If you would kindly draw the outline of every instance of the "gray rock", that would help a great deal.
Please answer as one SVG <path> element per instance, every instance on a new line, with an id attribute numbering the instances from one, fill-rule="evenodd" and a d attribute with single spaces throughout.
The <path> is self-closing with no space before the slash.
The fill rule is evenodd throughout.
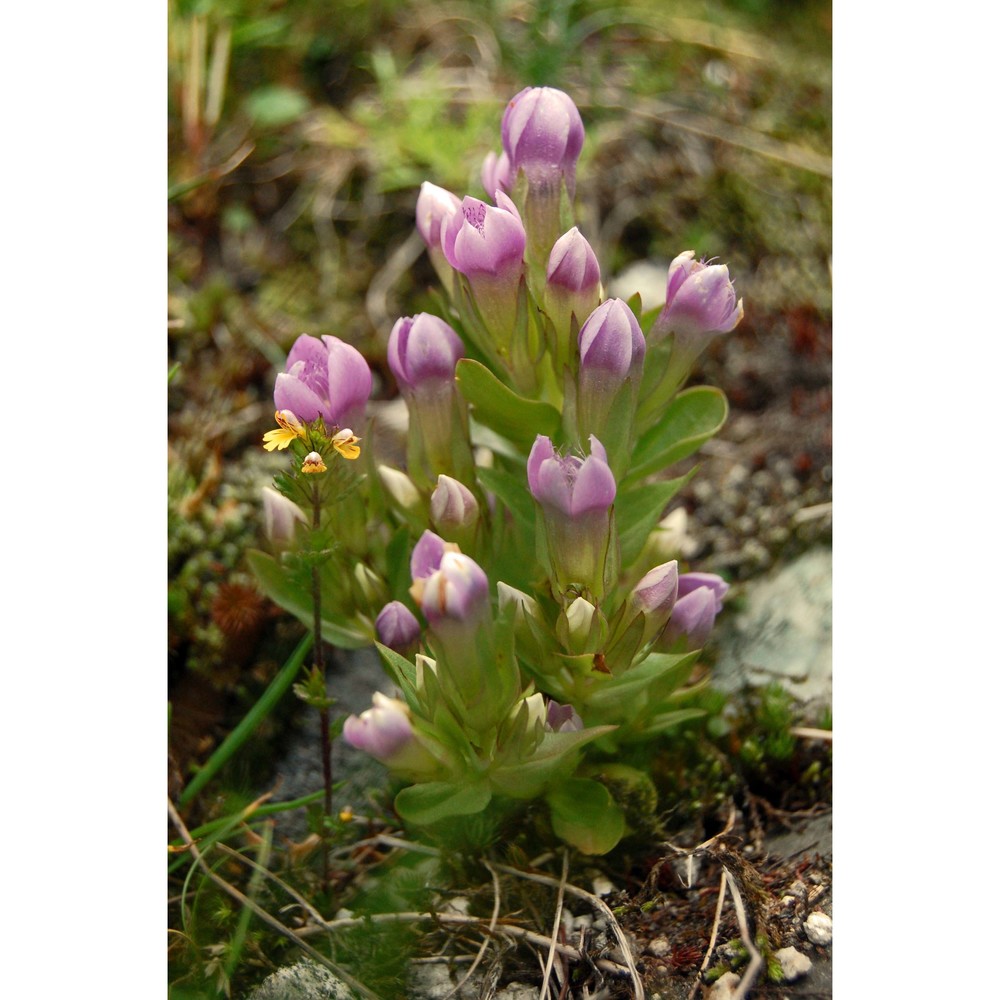
<path id="1" fill-rule="evenodd" d="M 654 957 L 660 958 L 664 958 L 668 956 L 671 950 L 669 941 L 664 935 L 650 940 L 646 946 L 646 952 Z"/>
<path id="2" fill-rule="evenodd" d="M 325 967 L 307 959 L 296 964 L 278 970 L 270 976 L 248 996 L 246 1000 L 355 1000 L 355 994 L 347 986 Z"/>
<path id="3" fill-rule="evenodd" d="M 760 688 L 777 681 L 804 705 L 817 712 L 832 702 L 832 553 L 826 548 L 812 550 L 763 579 L 746 585 L 744 607 L 734 615 L 723 612 L 714 641 L 719 658 L 713 671 L 713 682 L 723 691 L 734 692 L 746 685 Z"/>

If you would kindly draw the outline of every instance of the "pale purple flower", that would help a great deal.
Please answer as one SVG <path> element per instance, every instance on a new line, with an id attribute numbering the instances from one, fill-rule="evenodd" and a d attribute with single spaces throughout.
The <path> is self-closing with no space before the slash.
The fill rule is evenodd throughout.
<path id="1" fill-rule="evenodd" d="M 549 288 L 579 294 L 588 295 L 600 289 L 601 277 L 599 262 L 590 244 L 575 226 L 557 240 L 553 246 L 549 258 L 546 273 L 546 281 Z"/>
<path id="2" fill-rule="evenodd" d="M 664 614 L 664 622 L 679 596 L 679 586 L 678 565 L 676 560 L 671 560 L 652 569 L 643 576 L 633 589 L 632 594 L 636 606 L 645 613 Z"/>
<path id="3" fill-rule="evenodd" d="M 433 250 L 439 249 L 441 244 L 441 231 L 454 214 L 461 209 L 461 201 L 452 193 L 428 182 L 423 182 L 418 196 L 416 208 L 416 226 L 427 247 Z"/>
<path id="4" fill-rule="evenodd" d="M 708 587 L 715 594 L 717 612 L 722 611 L 723 599 L 730 588 L 728 583 L 716 574 L 701 572 L 693 572 L 680 575 L 678 581 L 678 599 L 701 587 Z"/>
<path id="5" fill-rule="evenodd" d="M 321 416 L 328 426 L 360 428 L 363 424 L 365 404 L 372 389 L 372 374 L 365 359 L 355 348 L 333 336 L 314 337 L 303 334 L 294 343 L 287 359 L 286 372 L 277 375 L 274 393 L 275 410 L 290 410 L 301 422 L 310 422 Z"/>
<path id="6" fill-rule="evenodd" d="M 443 619 L 462 621 L 478 619 L 487 608 L 489 601 L 489 588 L 486 574 L 473 559 L 461 553 L 450 551 L 444 553 L 437 568 L 423 583 L 420 599 L 421 609 L 428 621 L 433 624 Z"/>
<path id="7" fill-rule="evenodd" d="M 397 652 L 405 655 L 415 647 L 420 637 L 421 627 L 418 620 L 409 609 L 401 601 L 391 601 L 381 610 L 375 621 L 376 632 L 381 643 Z"/>
<path id="8" fill-rule="evenodd" d="M 617 543 L 611 532 L 611 512 L 616 493 L 616 481 L 608 464 L 606 451 L 597 438 L 590 435 L 590 456 L 561 455 L 556 452 L 549 438 L 539 434 L 528 457 L 527 474 L 530 492 L 542 508 L 550 577 L 559 593 L 566 593 L 570 587 L 584 587 L 597 602 L 602 598 L 607 585 L 617 572 Z"/>
<path id="9" fill-rule="evenodd" d="M 456 364 L 463 355 L 462 341 L 448 323 L 433 314 L 421 313 L 413 317 L 403 317 L 396 322 L 389 337 L 387 352 L 388 365 L 403 391 L 416 389 L 426 384 L 437 387 L 442 383 L 451 383 L 454 378 Z"/>
<path id="10" fill-rule="evenodd" d="M 360 716 L 351 715 L 344 722 L 343 737 L 351 745 L 388 764 L 401 755 L 413 741 L 414 737 L 408 709 L 405 703 L 376 692 L 372 695 L 373 707 L 362 712 Z"/>
<path id="11" fill-rule="evenodd" d="M 449 476 L 440 474 L 430 500 L 430 511 L 432 521 L 439 530 L 450 534 L 455 533 L 466 534 L 475 527 L 479 517 L 479 507 L 474 495 L 464 484 Z"/>
<path id="12" fill-rule="evenodd" d="M 576 165 L 584 140 L 584 128 L 579 112 L 571 98 L 562 91 L 550 87 L 530 88 L 524 89 L 509 102 L 503 117 L 501 131 L 503 149 L 508 154 L 513 173 L 523 170 L 530 184 L 552 184 L 561 176 L 565 177 L 570 198 L 574 194 Z"/>
<path id="13" fill-rule="evenodd" d="M 550 731 L 560 733 L 579 732 L 585 727 L 582 720 L 572 705 L 563 705 L 551 699 L 547 706 L 547 715 L 546 728 Z"/>
<path id="14" fill-rule="evenodd" d="M 622 299 L 608 299 L 596 308 L 585 321 L 579 334 L 581 393 L 615 391 L 629 374 L 636 375 L 641 370 L 646 348 L 645 338 L 633 312 Z"/>
<path id="15" fill-rule="evenodd" d="M 513 185 L 513 173 L 511 169 L 510 162 L 506 152 L 502 152 L 498 155 L 492 151 L 485 156 L 481 171 L 481 180 L 488 197 L 494 198 L 498 189 L 508 194 Z"/>
<path id="16" fill-rule="evenodd" d="M 586 459 L 573 455 L 560 456 L 555 450 L 550 439 L 542 435 L 538 435 L 529 455 L 527 463 L 527 474 L 530 492 L 539 503 L 571 519 L 596 511 L 606 511 L 613 503 L 616 492 L 615 479 L 607 463 L 607 452 L 595 436 L 590 437 L 591 453 Z"/>
<path id="17" fill-rule="evenodd" d="M 298 505 L 280 493 L 268 487 L 262 488 L 265 534 L 269 542 L 277 549 L 284 549 L 291 545 L 294 539 L 297 524 L 308 524 L 308 518 Z"/>
<path id="18" fill-rule="evenodd" d="M 685 251 L 675 258 L 668 270 L 665 306 L 656 321 L 656 328 L 687 335 L 710 335 L 731 331 L 744 316 L 742 299 L 738 300 L 726 265 L 708 263 L 694 260 L 694 251 Z"/>
<path id="19" fill-rule="evenodd" d="M 417 542 L 411 555 L 410 567 L 411 577 L 414 581 L 424 579 L 430 576 L 439 568 L 441 560 L 445 553 L 449 551 L 457 551 L 457 546 L 448 542 L 430 530 L 425 530 Z"/>
<path id="20" fill-rule="evenodd" d="M 517 209 L 511 200 L 501 192 L 497 192 L 497 208 L 470 196 L 464 199 L 460 207 L 442 229 L 442 248 L 449 265 L 469 277 L 483 276 L 508 278 L 520 272 L 526 240 L 524 227 Z"/>
<path id="21" fill-rule="evenodd" d="M 661 641 L 667 648 L 682 642 L 686 649 L 701 649 L 707 642 L 717 615 L 722 610 L 722 600 L 729 587 L 721 578 L 713 574 L 682 574 L 679 579 L 678 591 L 679 595 Z"/>

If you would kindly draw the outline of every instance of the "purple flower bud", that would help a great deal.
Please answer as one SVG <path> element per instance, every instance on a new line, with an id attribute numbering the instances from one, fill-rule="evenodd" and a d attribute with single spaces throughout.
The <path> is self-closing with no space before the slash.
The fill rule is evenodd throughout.
<path id="1" fill-rule="evenodd" d="M 410 564 L 411 578 L 415 581 L 429 578 L 439 567 L 442 559 L 446 552 L 458 550 L 456 545 L 447 542 L 442 538 L 429 530 L 425 530 L 416 544 L 413 551 Z"/>
<path id="2" fill-rule="evenodd" d="M 430 511 L 432 522 L 448 538 L 460 544 L 467 544 L 473 534 L 479 518 L 479 507 L 474 495 L 465 485 L 453 478 L 443 474 L 438 477 L 437 484 L 431 496 Z"/>
<path id="3" fill-rule="evenodd" d="M 723 599 L 730 588 L 728 584 L 719 576 L 711 573 L 697 572 L 681 574 L 678 580 L 678 598 L 682 598 L 700 587 L 707 587 L 714 593 L 716 600 L 716 612 L 721 612 L 723 604 Z"/>
<path id="4" fill-rule="evenodd" d="M 568 192 L 572 198 L 575 185 L 575 169 L 584 139 L 584 128 L 579 112 L 571 98 L 565 92 L 552 88 L 543 87 L 524 89 L 509 102 L 503 117 L 501 130 L 503 150 L 507 153 L 514 173 L 523 170 L 530 184 L 550 184 L 561 175 L 566 178 Z"/>
<path id="5" fill-rule="evenodd" d="M 277 375 L 274 393 L 275 408 L 280 411 L 288 409 L 302 422 L 311 422 L 320 416 L 329 427 L 335 426 L 361 428 L 364 422 L 364 408 L 372 387 L 372 374 L 365 359 L 355 348 L 333 336 L 313 337 L 303 334 L 295 342 L 288 356 L 285 373 Z"/>
<path id="6" fill-rule="evenodd" d="M 629 374 L 635 375 L 641 368 L 646 348 L 645 339 L 633 312 L 622 299 L 609 299 L 596 308 L 584 323 L 579 335 L 581 393 L 589 391 L 606 391 L 609 387 L 616 389 Z"/>
<path id="7" fill-rule="evenodd" d="M 297 523 L 308 524 L 308 520 L 304 512 L 291 500 L 269 487 L 264 487 L 262 491 L 263 499 L 265 536 L 274 548 L 281 549 L 289 547 L 293 542 Z"/>
<path id="8" fill-rule="evenodd" d="M 716 265 L 694 260 L 694 251 L 685 251 L 675 258 L 668 270 L 666 303 L 655 324 L 657 329 L 689 335 L 710 335 L 732 331 L 744 315 L 742 299 L 738 300 L 726 265 Z"/>
<path id="9" fill-rule="evenodd" d="M 679 598 L 674 606 L 670 619 L 663 633 L 661 645 L 670 648 L 681 642 L 686 650 L 703 648 L 710 634 L 718 612 L 721 608 L 721 599 L 711 586 L 699 586 Z"/>
<path id="10" fill-rule="evenodd" d="M 483 276 L 509 278 L 520 271 L 526 240 L 525 232 L 519 213 L 511 200 L 501 192 L 497 192 L 497 207 L 493 207 L 468 195 L 442 230 L 442 248 L 448 263 L 457 270 L 470 277 Z"/>
<path id="11" fill-rule="evenodd" d="M 428 383 L 435 385 L 453 382 L 457 362 L 463 355 L 463 345 L 455 331 L 443 320 L 431 314 L 421 313 L 411 318 L 405 317 L 398 320 L 393 328 L 388 341 L 387 358 L 390 369 L 403 391 L 416 389 Z"/>
<path id="12" fill-rule="evenodd" d="M 398 601 L 392 601 L 384 607 L 376 618 L 375 625 L 379 641 L 384 645 L 405 656 L 416 647 L 420 637 L 421 627 L 417 619 L 405 605 Z"/>
<path id="13" fill-rule="evenodd" d="M 633 599 L 638 609 L 648 614 L 662 615 L 665 622 L 678 597 L 679 587 L 678 565 L 676 559 L 655 567 L 645 574 L 632 591 Z"/>
<path id="14" fill-rule="evenodd" d="M 527 464 L 527 477 L 532 496 L 542 505 L 572 519 L 594 511 L 606 511 L 613 503 L 616 493 L 615 479 L 607 463 L 606 451 L 596 437 L 590 436 L 591 454 L 585 459 L 573 455 L 561 456 L 556 453 L 550 440 L 547 436 L 538 435 L 530 453 Z"/>
<path id="15" fill-rule="evenodd" d="M 479 618 L 488 607 L 489 599 L 489 588 L 486 573 L 469 557 L 459 552 L 445 552 L 440 561 L 439 568 L 424 581 L 420 598 L 421 610 L 432 625 L 442 619 L 462 621 Z"/>
<path id="16" fill-rule="evenodd" d="M 416 208 L 416 223 L 418 231 L 429 249 L 436 250 L 441 247 L 441 232 L 453 215 L 461 209 L 461 201 L 452 193 L 428 182 L 423 182 L 418 196 Z"/>
<path id="17" fill-rule="evenodd" d="M 556 241 L 552 248 L 547 265 L 546 280 L 550 289 L 556 289 L 584 296 L 588 296 L 600 290 L 601 278 L 600 268 L 596 255 L 588 241 L 582 235 L 577 227 L 573 227 Z"/>
<path id="18" fill-rule="evenodd" d="M 343 732 L 345 740 L 354 747 L 365 751 L 379 759 L 386 760 L 398 753 L 413 737 L 408 710 L 404 703 L 375 692 L 373 696 L 373 707 L 361 713 L 360 717 L 352 715 L 345 721 Z"/>
<path id="19" fill-rule="evenodd" d="M 584 727 L 581 717 L 571 705 L 563 705 L 551 699 L 547 706 L 547 729 L 553 732 L 580 732 Z"/>
<path id="20" fill-rule="evenodd" d="M 610 442 L 609 462 L 613 471 L 620 474 L 627 466 L 633 440 L 635 411 L 638 402 L 646 345 L 640 326 L 629 306 L 622 299 L 609 299 L 597 307 L 583 324 L 578 337 L 578 363 L 575 407 L 578 436 L 596 435 Z"/>
<path id="21" fill-rule="evenodd" d="M 571 586 L 586 588 L 595 602 L 600 601 L 608 584 L 617 575 L 617 543 L 611 531 L 611 512 L 616 493 L 616 481 L 608 464 L 606 451 L 596 437 L 590 436 L 591 454 L 585 459 L 571 455 L 562 457 L 556 453 L 549 438 L 538 435 L 528 458 L 527 471 L 530 493 L 541 506 L 544 522 L 550 577 L 559 593 L 566 593 Z"/>
<path id="22" fill-rule="evenodd" d="M 488 197 L 493 198 L 499 189 L 508 194 L 513 184 L 513 176 L 509 159 L 506 152 L 502 152 L 498 155 L 491 151 L 486 155 L 481 170 L 481 180 Z"/>

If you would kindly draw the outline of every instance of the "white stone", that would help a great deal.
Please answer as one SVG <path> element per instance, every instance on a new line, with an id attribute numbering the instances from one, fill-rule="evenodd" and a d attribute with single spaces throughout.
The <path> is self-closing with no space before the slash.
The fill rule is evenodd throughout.
<path id="1" fill-rule="evenodd" d="M 595 895 L 602 897 L 615 892 L 615 887 L 605 876 L 596 876 L 592 882 L 592 890 Z"/>
<path id="2" fill-rule="evenodd" d="M 786 947 L 775 952 L 773 957 L 778 958 L 785 981 L 790 982 L 802 977 L 810 971 L 812 963 L 808 957 L 793 947 Z"/>
<path id="3" fill-rule="evenodd" d="M 807 937 L 813 944 L 822 947 L 828 946 L 832 940 L 832 919 L 821 911 L 816 910 L 811 914 L 804 923 L 804 929 Z"/>
<path id="4" fill-rule="evenodd" d="M 666 937 L 660 936 L 649 941 L 646 946 L 646 952 L 651 955 L 658 958 L 663 958 L 667 957 L 671 950 L 669 941 Z"/>
<path id="5" fill-rule="evenodd" d="M 708 994 L 707 1000 L 731 1000 L 734 993 L 740 982 L 740 976 L 735 973 L 730 971 L 723 974 L 713 985 Z"/>

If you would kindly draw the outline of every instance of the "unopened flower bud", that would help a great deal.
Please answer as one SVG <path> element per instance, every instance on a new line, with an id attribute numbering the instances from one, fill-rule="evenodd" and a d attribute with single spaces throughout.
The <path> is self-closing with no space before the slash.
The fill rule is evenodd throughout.
<path id="1" fill-rule="evenodd" d="M 376 692 L 372 695 L 373 707 L 363 712 L 358 716 L 352 715 L 345 720 L 342 737 L 351 745 L 368 753 L 392 769 L 405 773 L 428 773 L 434 770 L 435 762 L 428 752 L 416 739 L 410 719 L 410 712 L 405 703 Z"/>
<path id="2" fill-rule="evenodd" d="M 645 339 L 633 312 L 622 299 L 609 299 L 602 303 L 587 319 L 579 333 L 579 366 L 576 401 L 577 428 L 581 438 L 593 434 L 612 443 L 611 466 L 615 469 L 623 469 L 633 436 L 633 419 L 639 391 L 646 348 Z"/>
<path id="3" fill-rule="evenodd" d="M 488 581 L 485 573 L 471 558 L 461 553 L 447 552 L 441 558 L 438 569 L 426 579 L 421 596 L 421 609 L 428 621 L 433 624 L 444 618 L 462 621 L 477 617 L 488 607 L 489 597 Z"/>
<path id="4" fill-rule="evenodd" d="M 463 355 L 464 349 L 461 340 L 448 323 L 433 314 L 422 313 L 412 317 L 403 317 L 396 322 L 390 335 L 387 350 L 387 361 L 393 374 L 404 393 L 426 388 L 439 392 L 453 382 L 457 362 Z"/>
<path id="5" fill-rule="evenodd" d="M 385 465 L 377 466 L 378 479 L 389 498 L 392 505 L 401 512 L 408 515 L 421 513 L 424 509 L 421 494 L 408 475 L 401 471 Z"/>
<path id="6" fill-rule="evenodd" d="M 593 604 L 582 597 L 577 597 L 559 617 L 556 627 L 559 639 L 570 653 L 576 655 L 586 652 L 593 652 L 593 646 L 599 644 L 600 632 L 600 623 L 594 621 L 597 610 Z"/>
<path id="7" fill-rule="evenodd" d="M 653 568 L 643 576 L 633 589 L 630 596 L 630 603 L 633 608 L 644 615 L 644 625 L 640 646 L 644 645 L 656 637 L 663 629 L 669 618 L 677 600 L 678 590 L 678 567 L 676 561 L 671 561 Z"/>
<path id="8" fill-rule="evenodd" d="M 669 332 L 701 335 L 707 338 L 715 334 L 731 331 L 744 316 L 742 299 L 738 300 L 726 265 L 708 263 L 694 260 L 694 251 L 688 250 L 677 256 L 668 269 L 666 303 L 654 326 L 652 336 Z"/>
<path id="9" fill-rule="evenodd" d="M 421 186 L 416 205 L 416 226 L 426 246 L 432 263 L 443 285 L 450 291 L 453 274 L 441 247 L 441 237 L 442 231 L 456 211 L 460 210 L 461 202 L 453 193 L 425 181 Z"/>
<path id="10" fill-rule="evenodd" d="M 576 336 L 585 319 L 599 306 L 601 293 L 601 277 L 599 264 L 593 249 L 577 228 L 574 227 L 555 241 L 548 259 L 544 297 L 545 310 L 553 326 L 553 341 L 550 345 L 554 369 L 560 380 L 566 366 L 572 366 L 575 373 Z"/>
<path id="11" fill-rule="evenodd" d="M 305 514 L 295 503 L 276 491 L 265 486 L 262 490 L 264 514 L 264 528 L 267 539 L 274 548 L 280 550 L 288 548 L 293 543 L 297 524 L 308 524 L 308 519 Z"/>
<path id="12" fill-rule="evenodd" d="M 518 211 L 508 197 L 499 193 L 497 208 L 467 195 L 442 232 L 442 247 L 448 261 L 454 268 L 472 279 L 479 277 L 500 278 L 516 281 L 519 276 L 525 243 L 525 232 Z"/>
<path id="13" fill-rule="evenodd" d="M 439 475 L 437 484 L 431 496 L 430 505 L 431 521 L 443 537 L 468 549 L 472 548 L 479 519 L 479 507 L 474 495 L 466 486 L 457 480 L 445 475 Z"/>
<path id="14" fill-rule="evenodd" d="M 538 435 L 527 460 L 527 477 L 531 494 L 541 506 L 544 519 L 550 567 L 558 589 L 564 592 L 573 583 L 585 586 L 597 600 L 603 596 L 606 582 L 617 573 L 617 551 L 611 533 L 610 515 L 616 492 L 616 481 L 608 464 L 606 450 L 596 437 L 590 436 L 591 454 L 586 458 L 556 454 L 550 438 Z"/>
<path id="15" fill-rule="evenodd" d="M 550 731 L 562 733 L 581 731 L 584 727 L 582 719 L 572 705 L 563 705 L 553 700 L 549 700 L 547 708 L 547 727 Z"/>
<path id="16" fill-rule="evenodd" d="M 703 648 L 708 639 L 717 615 L 722 609 L 723 597 L 730 587 L 716 574 L 693 573 L 680 575 L 678 585 L 678 597 L 669 621 L 658 645 L 669 649 L 679 645 L 688 650 Z"/>
<path id="17" fill-rule="evenodd" d="M 502 152 L 498 155 L 492 151 L 485 156 L 481 171 L 481 181 L 488 197 L 493 198 L 498 190 L 509 194 L 513 183 L 512 172 L 509 159 L 506 152 Z"/>
<path id="18" fill-rule="evenodd" d="M 376 618 L 375 625 L 379 641 L 384 645 L 405 656 L 409 656 L 415 649 L 420 640 L 421 628 L 418 620 L 409 609 L 401 601 L 392 601 L 385 606 Z"/>
<path id="19" fill-rule="evenodd" d="M 550 87 L 530 88 L 524 89 L 509 102 L 503 117 L 501 130 L 503 146 L 514 172 L 524 171 L 530 185 L 557 185 L 561 179 L 565 179 L 570 198 L 574 195 L 576 166 L 584 140 L 584 128 L 579 112 L 571 98 L 562 91 Z"/>

